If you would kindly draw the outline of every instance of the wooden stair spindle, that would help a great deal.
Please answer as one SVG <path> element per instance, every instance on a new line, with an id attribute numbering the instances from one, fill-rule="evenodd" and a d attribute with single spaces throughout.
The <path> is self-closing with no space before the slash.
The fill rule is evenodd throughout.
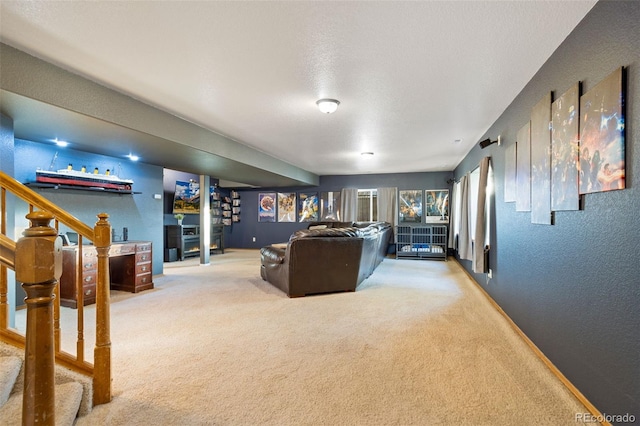
<path id="1" fill-rule="evenodd" d="M 96 297 L 96 345 L 94 351 L 94 366 L 95 370 L 93 386 L 93 400 L 94 406 L 110 402 L 112 398 L 112 391 L 111 384 L 112 379 L 111 362 L 110 319 L 110 287 L 109 264 L 109 249 L 111 245 L 111 226 L 108 220 L 109 215 L 105 213 L 100 213 L 94 228 L 94 244 L 96 248 L 98 261 Z"/>
<path id="2" fill-rule="evenodd" d="M 17 241 L 15 256 L 15 279 L 20 282 L 27 295 L 25 299 L 27 310 L 27 338 L 25 344 L 24 387 L 22 417 L 22 425 L 55 425 L 55 369 L 53 311 L 54 290 L 62 271 L 62 243 L 55 229 L 48 225 L 54 216 L 45 211 L 33 211 L 25 216 L 30 222 L 30 227 L 24 231 L 24 236 Z"/>

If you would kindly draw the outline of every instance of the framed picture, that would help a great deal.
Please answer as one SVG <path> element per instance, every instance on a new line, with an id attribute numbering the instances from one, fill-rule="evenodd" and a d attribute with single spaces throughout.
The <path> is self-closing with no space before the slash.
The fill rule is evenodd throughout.
<path id="1" fill-rule="evenodd" d="M 341 192 L 337 191 L 338 192 L 321 192 L 320 201 L 320 220 L 325 221 L 340 221 L 340 202 Z"/>
<path id="2" fill-rule="evenodd" d="M 625 188 L 625 130 L 623 82 L 623 68 L 619 68 L 586 93 L 580 97 L 580 149 L 579 172 L 579 193 L 583 194 L 621 189 Z"/>
<path id="3" fill-rule="evenodd" d="M 449 189 L 439 189 L 437 190 L 425 190 L 424 208 L 425 214 L 425 222 L 449 222 Z"/>
<path id="4" fill-rule="evenodd" d="M 277 193 L 277 212 L 278 222 L 296 222 L 296 193 Z"/>
<path id="5" fill-rule="evenodd" d="M 276 222 L 276 193 L 258 193 L 258 222 Z M 240 207 L 233 207 L 233 214 L 239 214 Z M 236 213 L 235 209 L 238 209 L 238 212 Z"/>
<path id="6" fill-rule="evenodd" d="M 401 190 L 399 193 L 399 223 L 421 223 L 423 212 L 422 200 L 423 190 Z"/>
<path id="7" fill-rule="evenodd" d="M 579 191 L 578 182 L 579 172 L 578 168 L 579 154 L 579 100 L 580 84 L 576 83 L 556 100 L 552 103 L 552 129 L 551 152 L 551 207 L 552 211 L 579 210 Z"/>
<path id="8" fill-rule="evenodd" d="M 187 182 L 181 181 L 176 181 L 173 205 L 173 214 L 181 213 L 182 214 L 199 214 L 200 199 L 199 184 L 200 183 L 192 181 Z"/>
<path id="9" fill-rule="evenodd" d="M 299 193 L 298 206 L 298 222 L 313 222 L 318 221 L 319 214 L 318 211 L 318 196 L 316 191 L 312 193 Z"/>

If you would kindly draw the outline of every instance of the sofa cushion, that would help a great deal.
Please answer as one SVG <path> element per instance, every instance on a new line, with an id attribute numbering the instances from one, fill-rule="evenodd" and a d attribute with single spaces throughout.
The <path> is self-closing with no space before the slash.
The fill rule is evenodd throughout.
<path id="1" fill-rule="evenodd" d="M 323 229 L 302 229 L 295 232 L 290 236 L 290 241 L 300 238 L 328 237 L 358 237 L 356 228 L 325 228 Z"/>
<path id="2" fill-rule="evenodd" d="M 321 226 L 325 225 L 324 226 L 328 228 L 342 228 L 351 227 L 353 226 L 353 222 L 348 222 L 326 221 L 319 221 L 317 222 L 310 222 L 308 226 L 308 229 L 312 229 L 314 227 Z"/>
<path id="3" fill-rule="evenodd" d="M 321 229 L 326 229 L 328 226 L 326 224 L 323 224 L 319 225 L 311 225 L 307 228 L 310 230 Z"/>

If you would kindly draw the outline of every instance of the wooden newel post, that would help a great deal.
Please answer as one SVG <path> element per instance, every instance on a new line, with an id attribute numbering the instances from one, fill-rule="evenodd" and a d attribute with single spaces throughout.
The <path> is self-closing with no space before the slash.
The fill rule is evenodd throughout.
<path id="1" fill-rule="evenodd" d="M 15 269 L 16 280 L 20 282 L 27 295 L 25 299 L 27 307 L 24 379 L 24 388 L 22 418 L 22 425 L 55 425 L 55 362 L 53 328 L 53 310 L 54 290 L 62 271 L 62 243 L 55 229 L 48 225 L 54 216 L 49 213 L 41 211 L 35 211 L 25 216 L 30 222 L 30 228 L 24 231 L 24 236 L 16 242 Z"/>
<path id="2" fill-rule="evenodd" d="M 93 394 L 93 404 L 98 405 L 110 402 L 112 398 L 111 381 L 112 383 L 111 358 L 110 323 L 110 287 L 109 264 L 109 251 L 111 243 L 111 226 L 108 220 L 109 215 L 105 213 L 100 213 L 94 229 L 94 244 L 97 250 L 98 262 L 98 273 L 96 295 L 96 345 L 94 351 L 94 371 Z"/>

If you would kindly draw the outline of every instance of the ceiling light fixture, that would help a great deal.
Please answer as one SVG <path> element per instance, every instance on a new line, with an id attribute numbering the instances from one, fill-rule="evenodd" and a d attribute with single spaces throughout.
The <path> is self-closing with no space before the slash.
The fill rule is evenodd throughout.
<path id="1" fill-rule="evenodd" d="M 130 154 L 127 156 L 131 161 L 138 161 L 139 159 L 140 158 L 136 155 Z"/>
<path id="2" fill-rule="evenodd" d="M 374 155 L 374 153 L 372 152 L 361 152 L 361 156 L 366 157 L 370 157 Z"/>
<path id="3" fill-rule="evenodd" d="M 317 105 L 320 111 L 324 113 L 328 114 L 332 113 L 336 111 L 340 103 L 338 100 L 325 98 L 326 99 L 321 99 L 316 102 Z"/>
<path id="4" fill-rule="evenodd" d="M 62 147 L 66 147 L 68 146 L 68 142 L 62 140 L 58 140 L 57 138 L 54 140 L 57 146 Z"/>

